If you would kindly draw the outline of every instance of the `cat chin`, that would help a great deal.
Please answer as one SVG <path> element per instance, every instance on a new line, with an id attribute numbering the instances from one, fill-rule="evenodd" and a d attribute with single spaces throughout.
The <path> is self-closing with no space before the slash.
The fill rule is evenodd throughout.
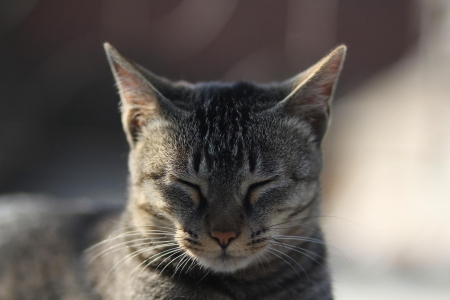
<path id="1" fill-rule="evenodd" d="M 241 270 L 247 267 L 256 260 L 252 257 L 246 257 L 248 258 L 240 257 L 219 257 L 215 258 L 197 258 L 202 265 L 207 268 L 217 273 L 233 273 L 239 270 Z"/>

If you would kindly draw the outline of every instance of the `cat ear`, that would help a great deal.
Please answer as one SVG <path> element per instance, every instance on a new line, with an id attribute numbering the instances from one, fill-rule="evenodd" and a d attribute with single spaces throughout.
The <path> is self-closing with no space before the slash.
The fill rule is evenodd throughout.
<path id="1" fill-rule="evenodd" d="M 287 97 L 279 103 L 287 114 L 294 117 L 306 120 L 312 127 L 317 141 L 321 141 L 326 131 L 328 125 L 330 106 L 345 57 L 346 51 L 346 46 L 342 45 L 334 50 L 327 56 L 305 71 L 284 83 L 284 85 L 290 92 Z"/>
<path id="2" fill-rule="evenodd" d="M 161 94 L 149 80 L 154 80 L 157 86 L 168 88 L 170 84 L 162 79 L 158 80 L 157 76 L 145 70 L 121 54 L 113 47 L 109 43 L 105 43 L 104 48 L 117 85 L 121 99 L 122 123 L 130 146 L 134 145 L 142 128 L 149 120 L 162 115 L 163 109 L 171 106 L 171 102 Z"/>

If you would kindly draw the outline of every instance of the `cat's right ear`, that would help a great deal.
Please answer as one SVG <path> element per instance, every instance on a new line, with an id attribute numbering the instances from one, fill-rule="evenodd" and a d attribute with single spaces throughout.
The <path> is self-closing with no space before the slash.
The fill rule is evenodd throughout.
<path id="1" fill-rule="evenodd" d="M 128 140 L 131 147 L 136 143 L 142 128 L 149 120 L 162 114 L 161 108 L 170 104 L 168 100 L 150 83 L 142 72 L 142 68 L 121 54 L 112 46 L 108 43 L 104 43 L 104 48 L 118 88 L 121 99 L 122 124 Z"/>

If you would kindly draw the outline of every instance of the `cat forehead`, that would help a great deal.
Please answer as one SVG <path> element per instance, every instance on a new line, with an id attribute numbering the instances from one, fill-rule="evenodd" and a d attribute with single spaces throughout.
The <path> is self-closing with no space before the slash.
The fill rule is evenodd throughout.
<path id="1" fill-rule="evenodd" d="M 268 111 L 287 95 L 281 88 L 268 85 L 260 85 L 242 81 L 230 83 L 215 82 L 199 83 L 191 89 L 183 91 L 170 100 L 185 111 L 183 117 L 170 118 L 170 121 L 163 123 L 174 130 L 175 141 L 180 142 L 180 146 L 190 148 L 209 156 L 218 156 L 222 157 L 233 156 L 240 156 L 265 143 L 265 148 L 270 148 L 269 145 L 275 142 L 279 145 L 283 143 L 282 138 L 287 132 L 278 132 L 284 127 L 290 127 L 299 121 L 286 122 L 292 118 L 276 111 Z M 160 126 L 161 122 L 150 122 L 152 128 L 156 123 Z"/>
<path id="2" fill-rule="evenodd" d="M 279 92 L 259 86 L 255 84 L 244 82 L 231 83 L 233 84 L 211 83 L 203 84 L 198 86 L 193 107 L 191 114 L 198 128 L 200 135 L 205 139 L 211 139 L 224 138 L 226 142 L 239 141 L 239 139 L 247 135 L 249 127 L 257 126 L 261 118 L 258 113 L 267 109 L 275 105 L 282 96 Z"/>
<path id="3" fill-rule="evenodd" d="M 281 90 L 265 86 L 243 81 L 239 81 L 237 82 L 229 83 L 215 82 L 199 83 L 195 85 L 193 92 L 193 96 L 196 108 L 205 109 L 211 108 L 220 113 L 220 109 L 233 109 L 237 110 L 248 109 L 252 109 L 264 105 L 272 105 L 281 100 L 284 96 Z"/>

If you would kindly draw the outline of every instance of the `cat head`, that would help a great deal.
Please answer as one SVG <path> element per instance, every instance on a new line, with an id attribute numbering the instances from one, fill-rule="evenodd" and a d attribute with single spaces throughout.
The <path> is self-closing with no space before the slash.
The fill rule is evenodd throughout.
<path id="1" fill-rule="evenodd" d="M 251 265 L 269 249 L 274 234 L 284 230 L 276 225 L 317 213 L 320 193 L 319 178 L 321 167 L 320 144 L 328 125 L 330 104 L 346 52 L 345 46 L 340 46 L 312 67 L 286 82 L 260 85 L 245 82 L 227 83 L 201 83 L 173 82 L 155 75 L 123 56 L 108 44 L 104 44 L 121 97 L 122 123 L 129 145 L 130 196 L 128 208 L 133 225 L 138 229 L 153 226 L 172 227 L 177 245 L 202 265 L 216 272 L 233 272 Z"/>

